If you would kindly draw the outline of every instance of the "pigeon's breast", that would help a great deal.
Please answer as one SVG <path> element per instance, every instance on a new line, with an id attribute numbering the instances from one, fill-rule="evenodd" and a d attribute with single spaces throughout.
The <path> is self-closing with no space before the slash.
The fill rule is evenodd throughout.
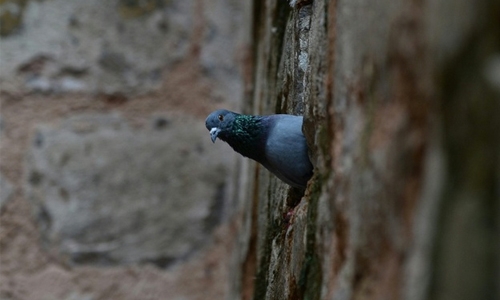
<path id="1" fill-rule="evenodd" d="M 305 187 L 308 181 L 312 175 L 313 167 L 309 159 L 307 143 L 302 131 L 303 118 L 299 116 L 283 115 L 275 115 L 274 123 L 269 129 L 265 150 L 265 154 L 267 161 L 267 168 L 283 181 L 293 186 L 300 187 Z"/>

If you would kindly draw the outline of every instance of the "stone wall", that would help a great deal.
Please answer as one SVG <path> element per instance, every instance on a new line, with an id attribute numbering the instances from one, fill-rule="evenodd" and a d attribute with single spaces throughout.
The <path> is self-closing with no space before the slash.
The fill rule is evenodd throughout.
<path id="1" fill-rule="evenodd" d="M 236 261 L 234 257 L 241 205 L 234 198 L 236 157 L 231 150 L 220 144 L 213 145 L 204 124 L 205 116 L 214 109 L 225 107 L 237 110 L 241 107 L 246 71 L 244 63 L 249 53 L 249 4 L 238 1 L 57 1 L 8 1 L 0 1 L 0 86 L 1 92 L 0 131 L 0 299 L 208 299 L 222 299 L 235 292 L 230 282 Z"/>
<path id="2" fill-rule="evenodd" d="M 432 299 L 495 299 L 500 296 L 499 283 L 500 189 L 500 137 L 498 133 L 500 108 L 500 37 L 500 6 L 494 1 L 291 1 L 261 0 L 254 3 L 254 90 L 246 112 L 305 114 L 304 131 L 309 143 L 315 172 L 303 197 L 256 165 L 248 170 L 253 183 L 248 189 L 248 201 L 255 205 L 246 215 L 254 221 L 247 229 L 251 238 L 244 255 L 243 299 Z"/>
<path id="3" fill-rule="evenodd" d="M 493 0 L 402 1 L 317 0 L 195 1 L 40 1 L 8 0 L 0 2 L 0 100 L 0 299 L 397 299 L 499 299 L 500 173 L 500 22 L 500 6 Z M 286 113 L 304 115 L 304 129 L 315 171 L 305 193 L 292 189 L 254 162 L 235 155 L 225 143 L 211 144 L 203 122 L 209 111 L 222 107 L 254 114 Z"/>

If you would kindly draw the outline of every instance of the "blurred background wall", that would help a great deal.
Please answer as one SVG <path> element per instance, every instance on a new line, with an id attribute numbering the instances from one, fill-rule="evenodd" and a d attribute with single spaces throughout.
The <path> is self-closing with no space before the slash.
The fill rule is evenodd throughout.
<path id="1" fill-rule="evenodd" d="M 228 296 L 235 259 L 232 251 L 237 241 L 235 215 L 241 208 L 234 194 L 236 158 L 231 149 L 219 143 L 213 145 L 204 124 L 205 115 L 217 108 L 240 109 L 249 70 L 244 66 L 249 57 L 250 3 L 232 0 L 188 1 L 151 0 L 71 1 L 64 0 L 44 1 L 7 0 L 0 2 L 0 87 L 1 91 L 0 208 L 0 299 L 221 299 Z"/>

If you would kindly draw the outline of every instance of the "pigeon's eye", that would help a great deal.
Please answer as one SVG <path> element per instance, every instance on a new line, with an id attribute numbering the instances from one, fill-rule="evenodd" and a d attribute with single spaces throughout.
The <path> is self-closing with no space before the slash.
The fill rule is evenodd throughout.
<path id="1" fill-rule="evenodd" d="M 223 121 L 224 120 L 224 116 L 222 115 L 218 115 L 218 117 L 219 121 Z"/>

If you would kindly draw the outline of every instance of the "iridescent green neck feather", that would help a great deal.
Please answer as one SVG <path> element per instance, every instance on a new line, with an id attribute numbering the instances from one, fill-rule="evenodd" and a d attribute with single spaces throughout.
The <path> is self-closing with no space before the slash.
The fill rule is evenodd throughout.
<path id="1" fill-rule="evenodd" d="M 264 152 L 265 148 L 265 138 L 267 134 L 266 126 L 264 126 L 265 119 L 259 116 L 241 115 L 237 115 L 234 120 L 231 127 L 227 129 L 226 134 L 221 138 L 224 140 L 236 151 L 245 156 L 258 161 L 261 161 L 265 156 Z"/>

